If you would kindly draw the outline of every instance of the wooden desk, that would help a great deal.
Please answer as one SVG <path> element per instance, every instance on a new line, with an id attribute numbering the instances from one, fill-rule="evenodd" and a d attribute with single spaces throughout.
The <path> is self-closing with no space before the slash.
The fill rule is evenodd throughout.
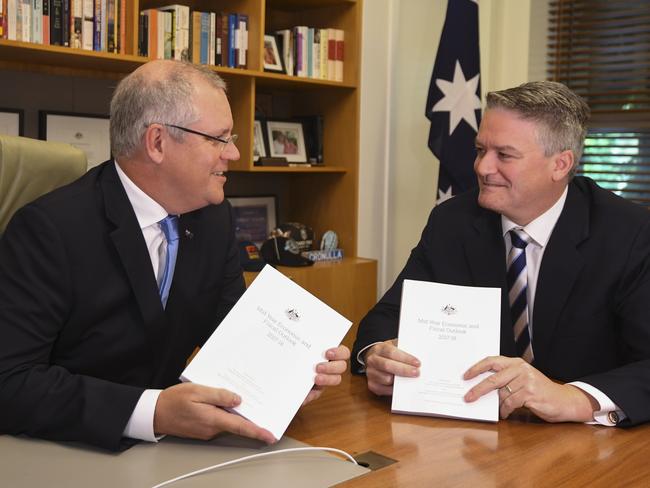
<path id="1" fill-rule="evenodd" d="M 444 487 L 538 486 L 648 486 L 650 482 L 650 425 L 624 429 L 576 424 L 548 424 L 522 415 L 516 420 L 505 420 L 496 424 L 391 414 L 389 399 L 376 397 L 366 390 L 365 377 L 346 376 L 341 386 L 327 390 L 319 400 L 301 409 L 288 430 L 288 435 L 312 445 L 329 446 L 345 449 L 353 455 L 370 450 L 398 460 L 395 464 L 344 483 L 340 487 Z"/>

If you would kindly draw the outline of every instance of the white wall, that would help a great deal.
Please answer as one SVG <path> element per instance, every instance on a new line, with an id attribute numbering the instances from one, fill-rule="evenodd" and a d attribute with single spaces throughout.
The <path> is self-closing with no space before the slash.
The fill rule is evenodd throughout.
<path id="1" fill-rule="evenodd" d="M 447 5 L 447 0 L 365 0 L 364 6 L 362 61 L 359 222 L 359 255 L 379 259 L 379 294 L 383 293 L 393 281 L 403 266 L 411 249 L 416 244 L 436 196 L 438 162 L 427 147 L 429 124 L 424 114 L 427 91 Z M 530 76 L 539 79 L 544 78 L 543 65 L 539 61 L 545 28 L 538 20 L 547 0 L 480 0 L 481 83 L 483 92 L 513 86 L 528 80 Z M 532 31 L 536 42 L 529 42 Z"/>

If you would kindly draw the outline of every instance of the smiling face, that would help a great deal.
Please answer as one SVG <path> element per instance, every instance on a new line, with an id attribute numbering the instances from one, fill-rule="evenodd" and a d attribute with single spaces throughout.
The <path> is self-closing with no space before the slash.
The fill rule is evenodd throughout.
<path id="1" fill-rule="evenodd" d="M 212 204 L 220 204 L 224 199 L 224 188 L 229 161 L 238 160 L 240 155 L 234 143 L 226 144 L 208 139 L 198 134 L 184 133 L 182 141 L 175 140 L 167 131 L 165 135 L 165 156 L 160 165 L 161 179 L 165 188 L 165 208 L 171 213 L 185 213 Z M 229 139 L 234 125 L 230 107 L 225 92 L 211 86 L 203 80 L 197 79 L 194 85 L 193 101 L 197 116 L 196 121 L 187 125 L 187 128 L 225 139 Z"/>
<path id="2" fill-rule="evenodd" d="M 573 164 L 573 159 L 570 150 L 545 157 L 544 150 L 539 141 L 536 122 L 523 119 L 516 112 L 504 109 L 496 108 L 485 111 L 476 139 L 477 157 L 474 164 L 480 190 L 478 200 L 479 205 L 503 215 L 519 225 L 526 225 L 551 207 L 560 197 L 568 181 L 568 174 Z"/>

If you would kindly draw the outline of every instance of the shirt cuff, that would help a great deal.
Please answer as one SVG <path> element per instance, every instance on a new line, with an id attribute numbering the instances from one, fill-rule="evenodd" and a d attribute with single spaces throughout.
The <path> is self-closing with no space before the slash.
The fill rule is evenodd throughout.
<path id="1" fill-rule="evenodd" d="M 123 436 L 150 442 L 156 442 L 165 436 L 155 436 L 153 426 L 155 409 L 158 398 L 162 390 L 152 389 L 146 389 L 139 399 L 127 424 L 123 432 Z"/>
<path id="2" fill-rule="evenodd" d="M 381 344 L 381 341 L 377 341 L 379 342 L 375 342 L 368 345 L 362 349 L 357 353 L 356 359 L 358 363 L 362 365 L 362 367 L 359 372 L 361 373 L 365 373 L 365 363 L 363 359 L 363 354 L 370 348 L 377 344 Z"/>
<path id="3" fill-rule="evenodd" d="M 591 385 L 586 383 L 577 381 L 577 382 L 568 383 L 582 390 L 592 396 L 600 405 L 600 409 L 594 412 L 593 416 L 594 420 L 586 423 L 590 424 L 598 424 L 608 426 L 614 426 L 626 418 L 625 413 L 606 395 L 603 392 Z"/>

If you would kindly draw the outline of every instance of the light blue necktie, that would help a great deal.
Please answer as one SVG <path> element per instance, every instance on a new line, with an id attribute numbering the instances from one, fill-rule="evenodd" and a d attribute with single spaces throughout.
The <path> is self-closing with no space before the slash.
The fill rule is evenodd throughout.
<path id="1" fill-rule="evenodd" d="M 178 248 L 178 242 L 179 238 L 178 229 L 178 216 L 173 215 L 169 215 L 159 222 L 160 227 L 164 234 L 167 242 L 167 248 L 164 271 L 159 290 L 163 307 L 166 307 L 170 289 L 171 283 L 173 279 Z"/>

